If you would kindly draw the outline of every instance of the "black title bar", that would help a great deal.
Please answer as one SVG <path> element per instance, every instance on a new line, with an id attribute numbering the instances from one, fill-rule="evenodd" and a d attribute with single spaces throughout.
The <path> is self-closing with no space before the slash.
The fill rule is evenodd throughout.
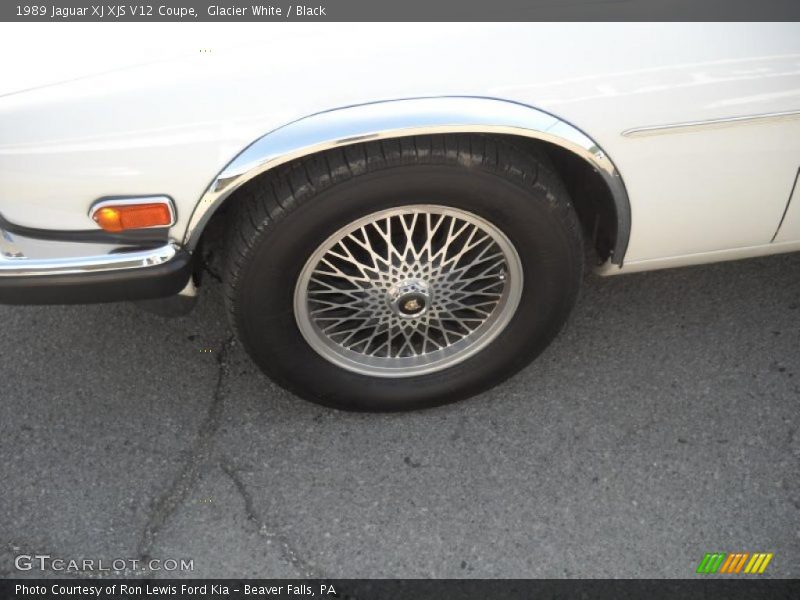
<path id="1" fill-rule="evenodd" d="M 401 2 L 372 0 L 310 0 L 298 3 L 294 0 L 279 0 L 228 2 L 212 2 L 205 0 L 174 0 L 146 3 L 88 0 L 58 0 L 54 1 L 8 0 L 0 3 L 0 21 L 44 22 L 49 21 L 122 21 L 130 22 L 171 21 L 196 22 L 204 21 L 275 22 L 300 21 L 362 22 L 369 21 L 479 21 L 727 21 L 800 21 L 800 2 L 796 0 L 615 0 L 440 0 L 405 0 Z"/>

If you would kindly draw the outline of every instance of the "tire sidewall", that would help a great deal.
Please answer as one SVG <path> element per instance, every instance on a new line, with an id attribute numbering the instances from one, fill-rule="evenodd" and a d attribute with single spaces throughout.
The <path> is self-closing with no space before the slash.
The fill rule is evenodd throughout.
<path id="1" fill-rule="evenodd" d="M 274 227 L 260 236 L 242 273 L 240 285 L 233 300 L 235 320 L 244 344 L 258 364 L 283 386 L 323 404 L 355 410 L 396 410 L 434 406 L 477 393 L 515 373 L 546 347 L 562 325 L 573 304 L 581 277 L 581 249 L 575 238 L 575 224 L 566 221 L 564 207 L 543 186 L 523 186 L 496 173 L 450 165 L 417 165 L 391 168 L 359 176 L 317 193 L 312 199 L 296 206 Z M 522 292 L 517 310 L 501 333 L 477 354 L 441 371 L 410 377 L 372 377 L 345 370 L 320 356 L 305 340 L 297 325 L 294 313 L 295 286 L 309 256 L 334 233 L 359 218 L 386 209 L 419 204 L 431 204 L 469 211 L 489 221 L 506 235 L 520 256 L 523 272 Z"/>

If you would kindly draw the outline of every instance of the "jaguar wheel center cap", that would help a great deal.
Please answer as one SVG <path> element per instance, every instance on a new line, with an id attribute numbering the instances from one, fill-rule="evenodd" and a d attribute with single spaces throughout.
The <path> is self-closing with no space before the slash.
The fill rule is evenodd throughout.
<path id="1" fill-rule="evenodd" d="M 431 301 L 430 287 L 424 280 L 418 279 L 408 279 L 392 285 L 387 294 L 387 302 L 394 313 L 401 318 L 416 318 L 426 313 L 430 307 Z"/>

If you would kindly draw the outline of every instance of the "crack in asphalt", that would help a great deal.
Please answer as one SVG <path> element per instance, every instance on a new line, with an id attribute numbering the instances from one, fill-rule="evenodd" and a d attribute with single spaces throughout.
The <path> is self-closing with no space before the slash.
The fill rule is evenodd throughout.
<path id="1" fill-rule="evenodd" d="M 285 536 L 275 531 L 271 531 L 265 520 L 260 517 L 254 503 L 253 498 L 239 474 L 240 470 L 230 460 L 224 459 L 220 464 L 221 469 L 231 480 L 235 488 L 243 500 L 246 518 L 256 526 L 257 533 L 269 541 L 276 541 L 285 560 L 300 571 L 303 576 L 312 579 L 322 579 L 326 576 L 301 557 L 297 551 Z"/>
<path id="2" fill-rule="evenodd" d="M 223 341 L 216 357 L 218 367 L 217 380 L 207 414 L 199 428 L 184 466 L 154 503 L 140 540 L 137 552 L 142 562 L 147 562 L 151 558 L 150 554 L 159 534 L 171 517 L 183 503 L 195 485 L 203 466 L 208 460 L 212 450 L 214 438 L 218 430 L 223 412 L 225 395 L 225 381 L 228 370 L 227 357 L 236 337 L 232 335 Z"/>
<path id="3" fill-rule="evenodd" d="M 199 428 L 185 463 L 180 471 L 155 501 L 145 526 L 137 551 L 140 560 L 144 563 L 150 560 L 152 550 L 160 534 L 171 518 L 183 504 L 196 484 L 204 466 L 208 464 L 213 451 L 214 439 L 219 428 L 223 412 L 227 389 L 225 384 L 229 369 L 228 358 L 230 350 L 235 342 L 235 336 L 231 335 L 223 342 L 216 355 L 218 371 L 214 392 L 206 416 Z M 257 533 L 269 542 L 276 541 L 284 559 L 298 570 L 306 578 L 324 578 L 323 574 L 319 573 L 312 565 L 302 558 L 286 537 L 279 533 L 269 530 L 265 521 L 259 516 L 252 496 L 239 475 L 240 469 L 230 460 L 222 459 L 220 467 L 234 485 L 236 490 L 243 500 L 246 518 L 256 526 Z M 134 575 L 146 575 L 143 571 Z"/>

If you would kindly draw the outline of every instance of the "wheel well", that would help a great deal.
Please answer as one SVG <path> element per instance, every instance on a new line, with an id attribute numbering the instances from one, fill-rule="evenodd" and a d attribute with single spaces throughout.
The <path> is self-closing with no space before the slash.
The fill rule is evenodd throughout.
<path id="1" fill-rule="evenodd" d="M 589 163 L 570 151 L 554 144 L 526 138 L 525 142 L 541 149 L 549 156 L 557 172 L 566 186 L 583 229 L 584 236 L 588 246 L 594 250 L 599 265 L 610 258 L 617 243 L 618 229 L 618 221 L 617 208 L 611 191 L 601 176 Z"/>
<path id="2" fill-rule="evenodd" d="M 503 140 L 534 155 L 546 155 L 567 188 L 580 221 L 587 246 L 593 250 L 596 260 L 600 264 L 611 258 L 618 236 L 618 215 L 613 195 L 603 178 L 591 164 L 569 150 L 549 142 L 517 135 L 485 134 Z M 227 198 L 214 213 L 203 231 L 198 248 L 205 259 L 209 259 L 209 252 L 218 255 L 221 246 L 225 215 L 230 207 L 241 194 L 242 190 L 270 176 L 271 170 L 258 175 Z M 276 168 L 285 168 L 296 162 L 303 161 L 318 153 L 314 152 Z"/>

